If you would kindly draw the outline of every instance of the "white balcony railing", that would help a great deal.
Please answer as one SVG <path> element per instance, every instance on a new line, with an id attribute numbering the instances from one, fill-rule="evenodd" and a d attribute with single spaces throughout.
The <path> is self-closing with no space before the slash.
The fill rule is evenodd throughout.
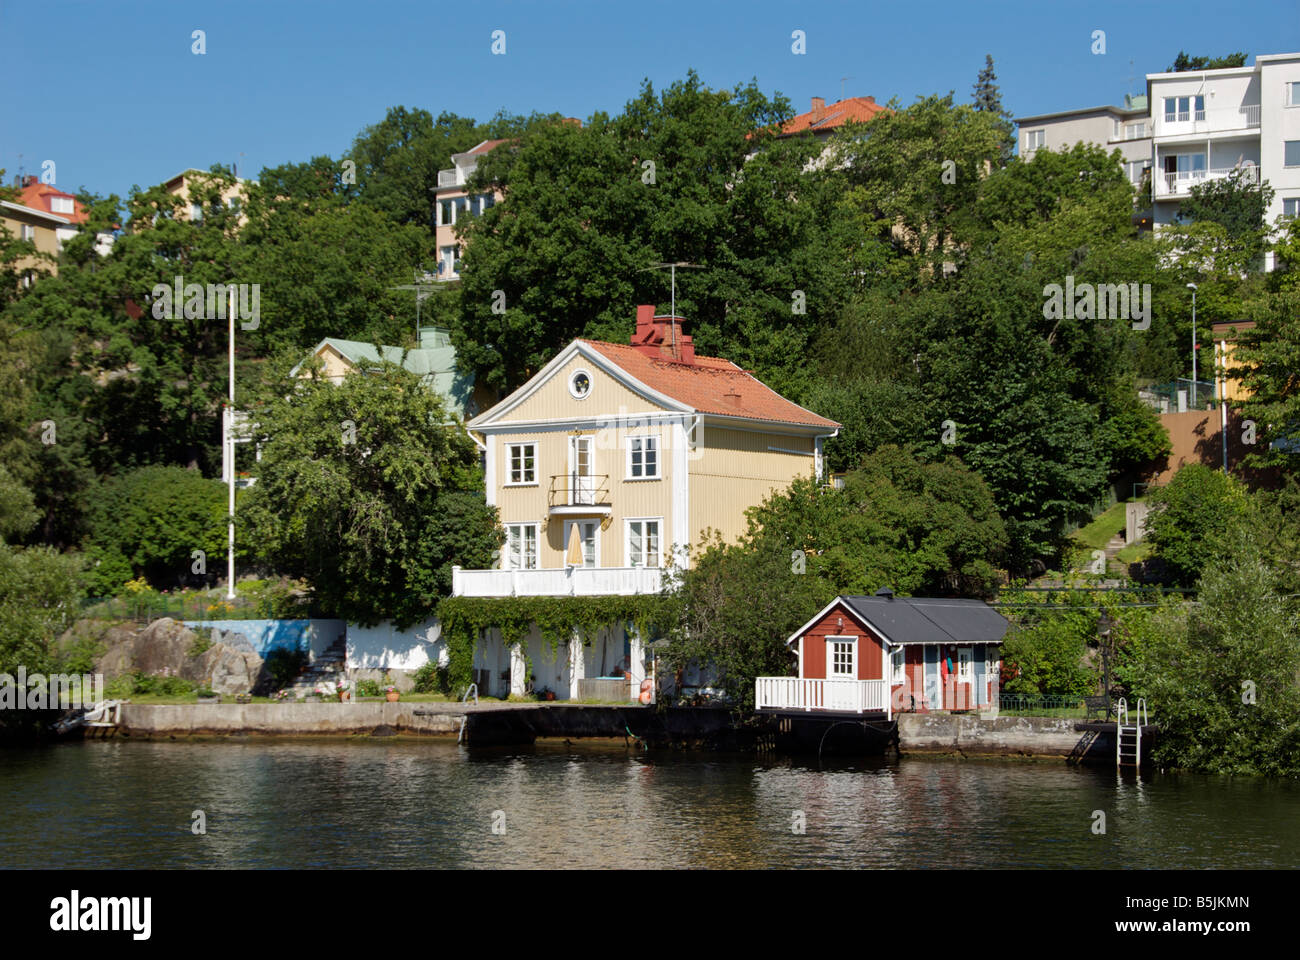
<path id="1" fill-rule="evenodd" d="M 458 186 L 457 173 L 457 169 L 438 170 L 437 183 L 438 188 L 444 188 Z"/>
<path id="2" fill-rule="evenodd" d="M 1155 178 L 1156 196 L 1161 197 L 1187 196 L 1192 187 L 1205 181 L 1225 178 L 1239 171 L 1243 174 L 1246 183 L 1259 184 L 1259 166 L 1251 164 L 1238 167 L 1218 168 L 1172 172 L 1163 172 Z"/>
<path id="3" fill-rule="evenodd" d="M 1161 122 L 1155 133 L 1159 136 L 1175 136 L 1192 132 L 1205 133 L 1226 130 L 1260 128 L 1260 103 L 1227 107 L 1196 110 L 1189 109 L 1169 111 L 1158 110 L 1153 114 Z"/>
<path id="4" fill-rule="evenodd" d="M 656 567 L 571 567 L 548 569 L 468 570 L 453 566 L 453 596 L 486 597 L 527 596 L 579 596 L 624 595 L 655 593 L 661 590 L 663 570 Z"/>
<path id="5" fill-rule="evenodd" d="M 884 680 L 813 679 L 782 677 L 757 677 L 756 682 L 755 709 L 771 709 L 865 713 L 877 712 L 892 716 L 889 684 Z"/>

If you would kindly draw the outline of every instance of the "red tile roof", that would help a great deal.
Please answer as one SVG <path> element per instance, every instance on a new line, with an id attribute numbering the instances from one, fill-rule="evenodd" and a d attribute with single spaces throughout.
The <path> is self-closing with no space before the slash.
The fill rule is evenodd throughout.
<path id="1" fill-rule="evenodd" d="M 696 356 L 693 364 L 657 359 L 630 345 L 588 340 L 581 342 L 594 349 L 646 386 L 689 406 L 699 412 L 837 430 L 840 424 L 817 415 L 782 397 L 751 374 L 726 359 Z"/>
<path id="2" fill-rule="evenodd" d="M 480 156 L 489 152 L 497 146 L 507 141 L 504 139 L 487 140 L 461 155 L 476 156 Z"/>
<path id="3" fill-rule="evenodd" d="M 58 189 L 51 185 L 40 182 L 34 176 L 28 178 L 21 191 L 21 203 L 29 208 L 63 217 L 73 224 L 81 224 L 87 221 L 90 216 L 73 194 Z M 72 200 L 74 212 L 63 212 L 52 210 L 51 197 L 63 197 Z"/>
<path id="4" fill-rule="evenodd" d="M 810 111 L 797 115 L 782 126 L 781 135 L 785 136 L 808 130 L 818 133 L 829 132 L 851 121 L 866 122 L 889 109 L 876 103 L 873 96 L 848 98 L 825 106 L 820 98 L 812 98 L 812 106 Z"/>

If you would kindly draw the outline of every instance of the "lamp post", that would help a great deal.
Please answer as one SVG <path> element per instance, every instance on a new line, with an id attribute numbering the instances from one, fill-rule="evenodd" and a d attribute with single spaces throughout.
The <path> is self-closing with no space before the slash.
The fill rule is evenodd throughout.
<path id="1" fill-rule="evenodd" d="M 235 289 L 232 283 L 229 292 L 230 300 L 228 310 L 229 384 L 229 401 L 225 421 L 228 458 L 227 478 L 228 482 L 228 580 L 227 599 L 232 600 L 236 599 L 235 584 L 235 482 L 236 468 L 234 427 L 235 407 L 235 358 L 234 345 L 235 315 Z"/>
<path id="2" fill-rule="evenodd" d="M 1197 397 L 1197 347 L 1196 324 L 1196 297 L 1197 285 L 1193 282 L 1186 285 L 1192 292 L 1192 408 L 1196 409 Z"/>

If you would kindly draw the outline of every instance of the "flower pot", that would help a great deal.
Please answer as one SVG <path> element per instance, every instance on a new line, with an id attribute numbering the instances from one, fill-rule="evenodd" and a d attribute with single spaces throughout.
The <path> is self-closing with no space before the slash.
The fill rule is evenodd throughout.
<path id="1" fill-rule="evenodd" d="M 386 699 L 390 702 L 394 702 L 399 701 L 400 697 L 400 693 L 397 691 L 388 691 L 386 694 Z"/>

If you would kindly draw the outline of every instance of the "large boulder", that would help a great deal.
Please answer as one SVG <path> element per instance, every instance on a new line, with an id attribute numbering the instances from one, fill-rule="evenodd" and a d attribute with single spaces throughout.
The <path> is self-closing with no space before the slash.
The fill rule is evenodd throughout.
<path id="1" fill-rule="evenodd" d="M 111 639 L 117 640 L 97 661 L 97 671 L 109 677 L 134 673 L 182 677 L 199 687 L 210 687 L 218 694 L 248 693 L 266 680 L 263 662 L 243 636 L 222 631 L 220 635 L 234 640 L 243 650 L 221 642 L 212 643 L 203 653 L 195 655 L 194 651 L 198 638 L 194 631 L 169 618 L 160 618 L 133 635 L 122 630 Z"/>
<path id="2" fill-rule="evenodd" d="M 190 660 L 182 674 L 187 679 L 201 687 L 209 687 L 218 694 L 235 694 L 251 692 L 263 678 L 263 659 L 250 651 L 233 649 L 223 643 L 215 643 L 201 655 Z"/>

